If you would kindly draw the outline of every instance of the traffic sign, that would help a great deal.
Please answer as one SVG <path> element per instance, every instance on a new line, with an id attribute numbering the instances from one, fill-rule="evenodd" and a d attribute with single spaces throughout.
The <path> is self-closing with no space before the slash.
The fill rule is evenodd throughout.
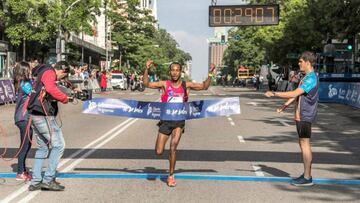
<path id="1" fill-rule="evenodd" d="M 296 53 L 288 53 L 286 56 L 286 58 L 291 59 L 298 59 L 300 56 L 300 54 Z"/>

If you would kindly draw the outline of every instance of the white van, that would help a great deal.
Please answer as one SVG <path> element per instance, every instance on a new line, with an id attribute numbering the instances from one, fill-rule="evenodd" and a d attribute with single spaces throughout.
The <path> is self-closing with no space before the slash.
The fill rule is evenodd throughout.
<path id="1" fill-rule="evenodd" d="M 126 78 L 123 73 L 112 73 L 111 84 L 114 89 L 118 88 L 119 89 L 126 90 L 127 88 L 127 83 Z"/>

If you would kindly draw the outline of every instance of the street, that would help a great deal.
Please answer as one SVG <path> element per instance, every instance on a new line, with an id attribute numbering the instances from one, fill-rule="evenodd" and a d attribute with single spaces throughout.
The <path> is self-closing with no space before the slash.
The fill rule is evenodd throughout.
<path id="1" fill-rule="evenodd" d="M 61 123 L 66 143 L 66 149 L 59 166 L 60 178 L 56 180 L 66 187 L 65 192 L 29 191 L 27 183 L 15 181 L 16 166 L 17 160 L 8 161 L 0 160 L 0 202 L 218 202 L 357 202 L 360 198 L 360 116 L 359 109 L 339 104 L 319 104 L 318 120 L 313 127 L 312 139 L 313 161 L 312 175 L 316 186 L 303 188 L 289 185 L 290 177 L 297 177 L 303 172 L 303 168 L 296 130 L 293 120 L 293 108 L 288 108 L 285 113 L 277 114 L 275 109 L 283 104 L 284 100 L 267 98 L 260 92 L 245 88 L 211 87 L 208 91 L 191 92 L 189 101 L 231 97 L 240 97 L 241 114 L 229 116 L 187 121 L 184 133 L 178 148 L 175 176 L 178 184 L 174 189 L 166 186 L 169 140 L 164 154 L 158 158 L 155 154 L 155 142 L 158 128 L 156 120 L 146 120 L 118 117 L 100 116 L 81 113 L 81 101 L 77 104 L 61 105 L 58 119 Z M 13 122 L 14 105 L 1 105 L 0 124 L 6 129 L 7 137 L 1 136 L 0 154 L 4 149 L 5 138 L 8 148 L 5 158 L 13 158 L 19 144 L 19 132 Z M 95 97 L 104 97 L 145 101 L 158 101 L 160 94 L 157 90 L 146 89 L 145 92 L 115 91 L 104 94 L 96 94 Z M 35 141 L 27 158 L 27 167 L 31 168 L 36 146 Z"/>

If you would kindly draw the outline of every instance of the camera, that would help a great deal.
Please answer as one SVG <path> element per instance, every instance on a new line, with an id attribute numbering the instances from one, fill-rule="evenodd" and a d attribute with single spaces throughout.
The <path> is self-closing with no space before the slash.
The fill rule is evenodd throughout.
<path id="1" fill-rule="evenodd" d="M 65 94 L 69 97 L 75 98 L 80 100 L 83 101 L 91 100 L 92 98 L 92 91 L 87 89 L 79 91 L 74 90 L 69 87 L 69 83 L 71 84 L 72 81 L 70 80 L 66 80 L 68 81 L 57 82 L 57 86 L 61 92 Z M 71 99 L 70 102 L 72 102 Z M 76 81 L 75 82 L 76 84 Z"/>
<path id="2" fill-rule="evenodd" d="M 90 90 L 83 90 L 80 92 L 76 92 L 71 95 L 73 95 L 72 97 L 76 98 L 82 101 L 84 101 L 91 100 L 92 98 L 92 91 Z"/>

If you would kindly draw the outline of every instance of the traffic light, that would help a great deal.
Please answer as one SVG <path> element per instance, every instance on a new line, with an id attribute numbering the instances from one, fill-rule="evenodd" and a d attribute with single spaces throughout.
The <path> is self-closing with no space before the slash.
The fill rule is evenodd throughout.
<path id="1" fill-rule="evenodd" d="M 354 42 L 354 38 L 349 38 L 348 40 L 348 44 L 347 42 L 346 48 L 348 51 L 352 51 Z"/>
<path id="2" fill-rule="evenodd" d="M 225 44 L 225 35 L 221 35 L 221 43 L 224 44 Z"/>

